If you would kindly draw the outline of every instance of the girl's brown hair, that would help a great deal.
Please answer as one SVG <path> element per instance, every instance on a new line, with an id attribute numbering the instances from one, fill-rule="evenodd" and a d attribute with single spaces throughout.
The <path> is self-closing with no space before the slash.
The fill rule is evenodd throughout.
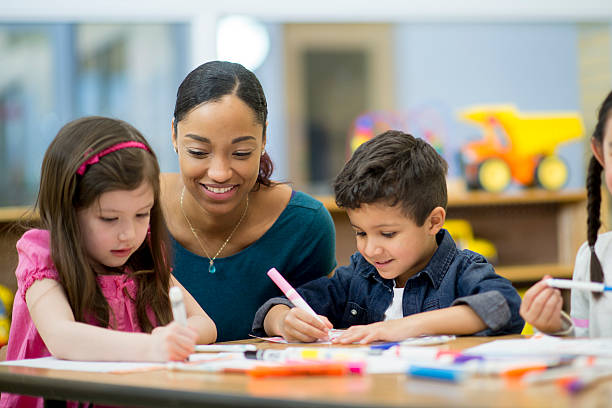
<path id="1" fill-rule="evenodd" d="M 600 262 L 595 252 L 595 246 L 599 229 L 601 225 L 600 217 L 601 197 L 601 175 L 603 168 L 595 156 L 592 156 L 589 163 L 588 172 L 586 182 L 588 200 L 587 205 L 587 241 L 591 251 L 590 272 L 590 279 L 594 282 L 604 282 L 603 270 Z M 610 117 L 610 111 L 612 108 L 612 92 L 610 92 L 603 102 L 599 110 L 598 117 L 598 121 L 592 137 L 594 142 L 603 148 L 603 143 L 605 127 L 607 122 Z M 595 292 L 593 297 L 598 298 L 602 294 Z"/>
<path id="2" fill-rule="evenodd" d="M 123 121 L 101 117 L 85 117 L 66 124 L 59 132 L 48 148 L 43 159 L 40 186 L 37 202 L 42 226 L 50 232 L 51 255 L 76 321 L 87 322 L 92 316 L 102 328 L 112 326 L 108 304 L 97 283 L 94 266 L 82 243 L 82 236 L 77 218 L 77 211 L 93 205 L 102 193 L 117 190 L 134 190 L 147 181 L 154 191 L 154 203 L 150 215 L 150 235 L 127 262 L 124 269 L 133 276 L 138 288 L 135 300 L 138 320 L 142 331 L 149 332 L 157 325 L 164 325 L 172 320 L 168 294 L 170 274 L 169 261 L 165 251 L 168 247 L 166 230 L 160 203 L 159 166 L 156 157 L 148 143 L 138 130 Z M 122 142 L 137 141 L 143 143 L 149 151 L 138 148 L 124 148 L 105 155 L 98 162 L 87 167 L 82 176 L 77 171 L 84 161 L 103 150 Z M 151 322 L 147 314 L 149 306 L 155 316 L 157 322 Z"/>

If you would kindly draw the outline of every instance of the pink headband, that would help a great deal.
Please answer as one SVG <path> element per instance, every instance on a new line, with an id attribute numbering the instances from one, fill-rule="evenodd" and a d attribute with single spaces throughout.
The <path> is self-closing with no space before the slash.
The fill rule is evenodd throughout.
<path id="1" fill-rule="evenodd" d="M 150 151 L 148 147 L 144 144 L 140 142 L 136 141 L 128 141 L 126 142 L 121 142 L 117 144 L 103 150 L 84 161 L 77 171 L 77 174 L 82 175 L 86 172 L 87 167 L 96 163 L 104 156 L 110 153 L 126 148 L 139 148 L 148 151 Z"/>

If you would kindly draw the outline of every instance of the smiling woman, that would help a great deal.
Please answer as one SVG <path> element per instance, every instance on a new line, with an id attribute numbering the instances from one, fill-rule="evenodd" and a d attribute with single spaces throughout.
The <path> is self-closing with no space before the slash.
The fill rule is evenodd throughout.
<path id="1" fill-rule="evenodd" d="M 266 151 L 267 104 L 263 90 L 256 76 L 241 65 L 229 62 L 213 61 L 199 66 L 186 77 L 178 89 L 172 128 L 172 142 L 178 157 L 180 174 L 162 174 L 162 202 L 174 252 L 173 273 L 214 320 L 218 330 L 218 341 L 242 339 L 248 337 L 255 312 L 266 300 L 281 293 L 265 274 L 270 268 L 277 267 L 294 287 L 332 272 L 335 266 L 335 233 L 331 216 L 322 204 L 306 194 L 292 190 L 289 185 L 270 180 L 273 165 Z"/>

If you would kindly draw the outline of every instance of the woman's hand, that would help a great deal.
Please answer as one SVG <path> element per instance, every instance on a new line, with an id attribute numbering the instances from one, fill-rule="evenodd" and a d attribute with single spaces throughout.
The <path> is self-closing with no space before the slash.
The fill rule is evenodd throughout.
<path id="1" fill-rule="evenodd" d="M 563 301 L 560 291 L 547 285 L 544 281 L 552 276 L 546 275 L 543 279 L 535 284 L 525 292 L 520 308 L 520 315 L 529 323 L 537 329 L 546 333 L 554 333 L 562 329 L 561 312 Z"/>
<path id="2" fill-rule="evenodd" d="M 182 326 L 176 322 L 172 322 L 167 325 L 155 328 L 151 333 L 151 345 L 150 349 L 151 355 L 151 361 L 182 361 L 195 351 L 195 347 L 198 334 L 196 330 L 190 327 Z"/>

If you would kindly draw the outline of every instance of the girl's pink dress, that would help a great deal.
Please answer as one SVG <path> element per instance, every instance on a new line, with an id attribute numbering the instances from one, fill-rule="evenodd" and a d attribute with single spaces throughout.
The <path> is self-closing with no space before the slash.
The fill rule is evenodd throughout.
<path id="1" fill-rule="evenodd" d="M 41 279 L 50 279 L 59 280 L 58 273 L 53 264 L 50 253 L 50 236 L 47 230 L 32 229 L 26 232 L 17 243 L 19 261 L 16 271 L 18 286 L 14 301 L 11 325 L 6 360 L 13 360 L 35 358 L 51 356 L 31 319 L 25 300 L 25 293 L 35 281 Z M 133 280 L 125 275 L 98 275 L 97 281 L 112 311 L 109 315 L 115 318 L 111 322 L 110 327 L 116 330 L 128 332 L 141 332 L 134 303 L 130 298 L 136 299 L 137 285 Z M 30 407 L 43 408 L 43 402 L 42 398 L 3 393 L 0 402 L 0 407 Z M 153 313 L 149 309 L 148 314 L 152 322 L 156 321 Z M 69 403 L 67 407 L 77 407 L 78 403 Z"/>

